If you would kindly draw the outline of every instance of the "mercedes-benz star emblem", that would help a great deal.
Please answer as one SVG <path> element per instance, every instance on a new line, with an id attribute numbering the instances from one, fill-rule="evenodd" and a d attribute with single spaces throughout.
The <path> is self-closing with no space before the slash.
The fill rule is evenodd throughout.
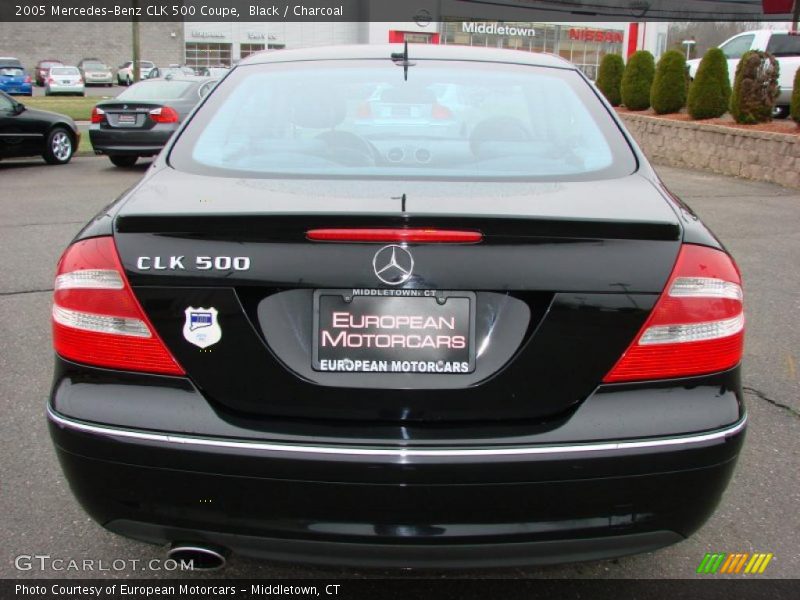
<path id="1" fill-rule="evenodd" d="M 383 282 L 390 285 L 398 285 L 407 281 L 412 275 L 414 264 L 413 258 L 409 251 L 401 246 L 395 245 L 390 245 L 382 248 L 376 253 L 373 259 L 373 266 L 376 276 Z"/>

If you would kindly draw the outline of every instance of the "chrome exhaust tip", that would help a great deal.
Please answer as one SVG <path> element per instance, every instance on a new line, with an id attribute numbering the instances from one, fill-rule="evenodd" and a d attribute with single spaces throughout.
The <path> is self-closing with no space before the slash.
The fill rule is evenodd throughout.
<path id="1" fill-rule="evenodd" d="M 227 562 L 228 551 L 222 548 L 191 543 L 174 543 L 167 552 L 167 558 L 186 564 L 191 563 L 193 570 L 203 570 L 207 571 L 223 569 Z"/>

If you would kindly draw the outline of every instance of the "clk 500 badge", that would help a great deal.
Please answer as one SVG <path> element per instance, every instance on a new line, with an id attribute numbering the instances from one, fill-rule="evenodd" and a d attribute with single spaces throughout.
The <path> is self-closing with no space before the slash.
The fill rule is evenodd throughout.
<path id="1" fill-rule="evenodd" d="M 215 270 L 220 271 L 245 271 L 250 269 L 251 261 L 250 257 L 242 256 L 198 256 L 187 260 L 184 255 L 178 256 L 141 256 L 137 258 L 136 265 L 137 270 L 146 271 L 186 270 L 186 264 L 193 265 L 196 270 L 203 271 Z"/>
<path id="2" fill-rule="evenodd" d="M 187 307 L 185 311 L 185 321 L 183 329 L 183 334 L 186 340 L 195 345 L 203 349 L 219 342 L 222 336 L 222 332 L 218 320 L 218 312 L 214 307 L 204 308 Z"/>

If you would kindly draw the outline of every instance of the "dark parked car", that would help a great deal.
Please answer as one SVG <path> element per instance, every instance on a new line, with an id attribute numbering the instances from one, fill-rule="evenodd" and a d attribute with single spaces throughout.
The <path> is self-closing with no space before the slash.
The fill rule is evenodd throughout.
<path id="1" fill-rule="evenodd" d="M 196 74 L 194 70 L 190 67 L 177 65 L 172 65 L 165 67 L 153 67 L 147 75 L 146 79 L 167 78 L 184 78 L 188 76 L 195 76 Z"/>
<path id="2" fill-rule="evenodd" d="M 666 189 L 613 110 L 580 71 L 558 57 L 534 53 L 432 45 L 367 45 L 259 54 L 245 59 L 221 81 L 166 146 L 142 180 L 84 228 L 58 263 L 53 310 L 55 377 L 48 409 L 51 434 L 71 489 L 88 513 L 110 531 L 148 542 L 173 545 L 169 555 L 218 566 L 228 551 L 272 559 L 346 564 L 437 567 L 516 565 L 605 558 L 656 549 L 686 539 L 712 514 L 728 483 L 742 445 L 746 422 L 740 375 L 744 330 L 741 279 L 731 255 L 686 206 Z M 444 100 L 467 134 L 444 127 L 423 131 L 401 110 L 394 125 L 357 132 L 357 110 L 381 86 L 408 85 L 405 103 L 426 115 Z"/>
<path id="3" fill-rule="evenodd" d="M 44 86 L 47 81 L 51 67 L 60 67 L 65 65 L 61 61 L 53 59 L 47 59 L 45 60 L 40 60 L 36 65 L 34 72 L 36 85 L 40 86 Z"/>
<path id="4" fill-rule="evenodd" d="M 5 93 L 0 92 L 0 157 L 19 157 L 41 155 L 49 164 L 65 164 L 70 161 L 80 139 L 80 133 L 74 121 L 65 115 L 45 111 L 30 109 Z"/>
<path id="5" fill-rule="evenodd" d="M 0 91 L 10 94 L 33 96 L 33 89 L 32 78 L 28 75 L 18 61 L 13 59 L 6 61 L 0 60 Z"/>
<path id="6" fill-rule="evenodd" d="M 133 85 L 115 98 L 101 102 L 92 110 L 89 134 L 94 149 L 97 154 L 107 155 L 114 165 L 122 167 L 132 167 L 139 157 L 153 156 L 159 153 L 169 138 L 192 109 L 213 86 L 216 80 L 205 78 L 185 77 L 179 80 L 160 79 L 143 81 Z"/>

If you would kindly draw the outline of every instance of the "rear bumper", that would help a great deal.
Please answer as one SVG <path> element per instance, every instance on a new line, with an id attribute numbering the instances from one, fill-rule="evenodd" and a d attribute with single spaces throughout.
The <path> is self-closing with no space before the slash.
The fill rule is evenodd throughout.
<path id="1" fill-rule="evenodd" d="M 122 155 L 151 156 L 158 154 L 163 148 L 176 128 L 157 125 L 150 130 L 122 129 L 102 129 L 96 125 L 91 125 L 89 131 L 89 135 L 95 153 L 99 154 Z"/>
<path id="2" fill-rule="evenodd" d="M 10 84 L 0 85 L 0 91 L 5 92 L 10 95 L 32 95 L 33 91 L 33 83 L 23 83 L 21 84 Z"/>
<path id="3" fill-rule="evenodd" d="M 85 92 L 85 88 L 84 84 L 68 85 L 49 84 L 46 89 L 48 93 L 53 94 L 57 94 L 62 93 L 66 94 L 83 93 Z"/>
<path id="4" fill-rule="evenodd" d="M 789 87 L 790 88 L 781 87 L 779 95 L 775 103 L 776 105 L 781 106 L 785 105 L 787 106 L 791 104 L 792 96 L 793 92 L 793 88 Z"/>
<path id="5" fill-rule="evenodd" d="M 272 559 L 363 566 L 449 567 L 506 566 L 598 559 L 651 550 L 679 541 L 698 529 L 714 510 L 730 478 L 744 438 L 746 418 L 742 412 L 728 425 L 687 433 L 608 440 L 597 428 L 611 429 L 580 408 L 572 417 L 592 429 L 596 438 L 577 442 L 571 434 L 581 429 L 567 426 L 522 438 L 416 443 L 404 447 L 353 438 L 352 443 L 330 441 L 324 434 L 311 434 L 303 442 L 295 435 L 229 429 L 227 434 L 198 433 L 209 429 L 185 417 L 178 398 L 190 390 L 176 394 L 174 406 L 166 388 L 124 415 L 110 397 L 87 419 L 86 384 L 76 383 L 66 391 L 58 384 L 49 413 L 51 433 L 62 467 L 78 500 L 93 518 L 113 532 L 156 544 L 177 541 L 213 544 L 241 554 Z M 135 422 L 134 414 L 165 403 L 187 427 L 184 431 L 122 426 L 119 421 Z M 711 413 L 722 395 L 708 387 L 708 398 L 700 398 L 694 386 L 692 402 L 706 402 L 705 411 Z M 599 403 L 621 420 L 613 394 L 602 394 Z M 644 414 L 656 406 L 640 399 L 642 423 L 656 416 Z M 660 423 L 670 423 L 669 405 L 660 404 Z M 671 393 L 663 397 L 679 408 L 680 400 Z M 731 414 L 730 406 L 717 415 Z"/>
<path id="6" fill-rule="evenodd" d="M 112 84 L 114 80 L 112 75 L 107 76 L 109 77 L 99 77 L 85 76 L 84 80 L 85 80 L 86 85 L 94 85 L 98 84 L 102 85 L 107 84 Z"/>
<path id="7" fill-rule="evenodd" d="M 241 555 L 280 562 L 289 561 L 332 566 L 383 568 L 401 567 L 434 569 L 457 568 L 488 568 L 554 564 L 605 559 L 651 551 L 682 541 L 683 537 L 671 531 L 656 531 L 644 533 L 623 533 L 601 537 L 504 543 L 422 544 L 415 543 L 397 544 L 368 542 L 350 543 L 300 539 L 265 538 L 256 536 L 171 527 L 131 521 L 121 520 L 108 523 L 107 528 L 112 532 L 145 542 L 161 544 L 168 540 L 194 540 L 230 549 Z"/>

